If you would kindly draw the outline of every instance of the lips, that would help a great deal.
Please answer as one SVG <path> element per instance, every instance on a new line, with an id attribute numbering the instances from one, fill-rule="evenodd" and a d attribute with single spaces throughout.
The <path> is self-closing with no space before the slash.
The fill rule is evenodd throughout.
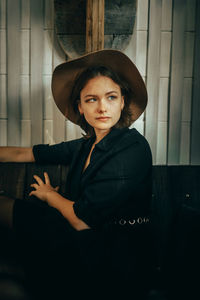
<path id="1" fill-rule="evenodd" d="M 103 121 L 105 121 L 111 118 L 109 117 L 99 117 L 95 119 Z"/>

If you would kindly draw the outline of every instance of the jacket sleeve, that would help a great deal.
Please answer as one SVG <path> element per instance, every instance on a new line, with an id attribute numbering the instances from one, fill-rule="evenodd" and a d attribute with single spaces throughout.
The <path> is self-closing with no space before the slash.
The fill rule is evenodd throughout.
<path id="1" fill-rule="evenodd" d="M 66 142 L 62 142 L 58 144 L 52 145 L 44 144 L 34 145 L 33 148 L 33 154 L 36 162 L 39 163 L 43 163 L 64 164 L 69 164 L 71 161 L 74 153 L 80 146 L 82 144 L 83 138 L 79 139 L 78 139 Z"/>
<path id="2" fill-rule="evenodd" d="M 84 188 L 81 197 L 74 203 L 74 210 L 76 215 L 91 227 L 95 227 L 102 224 L 107 221 L 113 216 L 118 215 L 126 211 L 129 206 L 138 210 L 140 205 L 142 211 L 146 204 L 145 195 L 151 193 L 149 187 L 151 183 L 152 160 L 150 148 L 146 140 L 142 140 L 136 142 L 127 148 L 113 156 L 107 161 L 103 165 L 94 177 L 88 183 Z M 136 212 L 132 211 L 131 214 Z"/>

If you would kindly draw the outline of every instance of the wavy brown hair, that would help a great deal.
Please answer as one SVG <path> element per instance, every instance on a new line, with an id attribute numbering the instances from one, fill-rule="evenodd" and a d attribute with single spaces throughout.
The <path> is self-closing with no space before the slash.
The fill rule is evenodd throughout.
<path id="1" fill-rule="evenodd" d="M 104 66 L 94 66 L 96 67 L 92 67 L 88 68 L 82 72 L 76 80 L 72 92 L 71 96 L 72 104 L 74 111 L 79 117 L 77 124 L 86 132 L 86 137 L 90 137 L 94 135 L 94 131 L 93 127 L 89 125 L 87 121 L 85 120 L 84 116 L 79 113 L 78 105 L 80 101 L 80 94 L 82 90 L 88 82 L 89 80 L 94 78 L 98 76 L 104 76 L 109 78 L 113 80 L 113 81 L 120 86 L 122 96 L 124 96 L 124 102 L 125 104 L 123 109 L 119 120 L 113 127 L 116 128 L 121 128 L 128 127 L 130 126 L 132 122 L 131 117 L 131 112 L 129 108 L 130 102 L 129 97 L 130 91 L 129 87 L 126 82 L 123 81 L 116 73 Z"/>

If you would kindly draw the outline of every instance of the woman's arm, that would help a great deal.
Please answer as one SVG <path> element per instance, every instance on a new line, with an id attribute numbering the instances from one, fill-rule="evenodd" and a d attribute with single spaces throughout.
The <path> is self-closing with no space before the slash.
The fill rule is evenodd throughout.
<path id="1" fill-rule="evenodd" d="M 26 147 L 28 148 L 22 147 L 0 147 L 0 162 L 34 162 L 35 160 L 32 149 L 31 147 Z"/>
<path id="2" fill-rule="evenodd" d="M 45 183 L 39 176 L 35 175 L 34 176 L 34 177 L 37 183 L 35 183 L 31 185 L 31 186 L 36 189 L 32 191 L 29 195 L 33 195 L 40 199 L 41 200 L 46 202 L 51 206 L 55 208 L 66 218 L 73 228 L 77 230 L 78 231 L 85 229 L 89 229 L 90 228 L 87 224 L 77 217 L 74 211 L 73 206 L 74 202 L 67 199 L 60 195 L 57 191 L 58 191 L 58 187 L 54 188 L 51 186 L 48 174 L 46 172 L 44 173 Z"/>

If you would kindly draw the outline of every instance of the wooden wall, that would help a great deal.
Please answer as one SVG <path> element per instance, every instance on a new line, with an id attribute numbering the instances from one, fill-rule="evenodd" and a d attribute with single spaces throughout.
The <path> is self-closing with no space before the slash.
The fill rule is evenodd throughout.
<path id="1" fill-rule="evenodd" d="M 149 96 L 149 102 L 146 111 L 134 125 L 148 140 L 152 149 L 154 164 L 200 164 L 200 80 L 198 75 L 200 68 L 200 0 L 138 0 L 137 15 L 133 36 L 125 52 L 137 65 L 146 83 Z M 81 133 L 79 128 L 63 118 L 53 101 L 50 86 L 52 71 L 54 67 L 65 60 L 65 54 L 58 44 L 54 31 L 53 0 L 0 0 L 0 145 L 25 146 L 30 146 L 36 143 L 54 143 L 79 137 Z"/>

